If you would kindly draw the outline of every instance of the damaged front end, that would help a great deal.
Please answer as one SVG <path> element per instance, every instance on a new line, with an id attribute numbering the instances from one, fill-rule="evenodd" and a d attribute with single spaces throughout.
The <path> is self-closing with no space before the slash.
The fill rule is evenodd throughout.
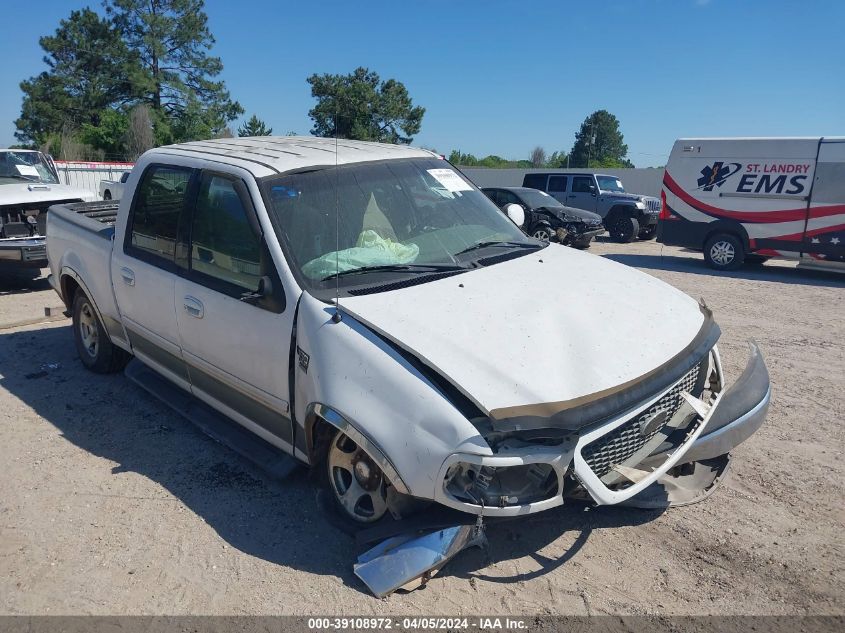
<path id="1" fill-rule="evenodd" d="M 766 416 L 770 397 L 769 375 L 759 350 L 753 342 L 746 370 L 731 388 L 723 390 L 723 377 L 718 349 L 714 346 L 666 389 L 624 412 L 576 430 L 563 425 L 544 428 L 537 424 L 497 425 L 486 420 L 478 423 L 495 455 L 489 456 L 454 454 L 445 461 L 439 475 L 440 486 L 435 490 L 437 502 L 460 510 L 488 516 L 514 516 L 548 509 L 562 504 L 565 498 L 584 497 L 599 505 L 623 504 L 653 507 L 691 503 L 705 498 L 723 477 L 728 465 L 728 453 L 757 430 Z"/>

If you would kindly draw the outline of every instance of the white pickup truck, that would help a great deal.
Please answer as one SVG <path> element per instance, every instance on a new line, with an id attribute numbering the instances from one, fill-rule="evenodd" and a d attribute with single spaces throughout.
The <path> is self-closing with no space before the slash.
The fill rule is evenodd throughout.
<path id="1" fill-rule="evenodd" d="M 38 151 L 17 149 L 0 149 L 0 275 L 37 276 L 47 264 L 45 238 L 46 214 L 49 207 L 55 203 L 95 200 L 94 194 L 82 189 L 60 184 L 57 170 L 51 157 Z"/>
<path id="2" fill-rule="evenodd" d="M 100 197 L 104 200 L 121 200 L 125 187 L 127 181 L 131 172 L 127 171 L 122 173 L 120 179 L 116 181 L 112 180 L 101 180 L 99 187 L 99 191 Z"/>
<path id="3" fill-rule="evenodd" d="M 403 513 L 423 501 L 486 517 L 523 515 L 552 508 L 576 496 L 601 504 L 667 505 L 698 500 L 714 487 L 728 463 L 728 452 L 762 425 L 770 398 L 769 374 L 756 347 L 736 385 L 726 389 L 716 342 L 720 332 L 706 306 L 653 277 L 607 259 L 526 237 L 485 195 L 435 153 L 406 147 L 330 139 L 265 137 L 185 143 L 148 151 L 132 171 L 121 203 L 65 204 L 51 208 L 47 229 L 51 282 L 72 314 L 75 343 L 84 366 L 98 372 L 120 370 L 131 355 L 177 390 L 309 465 L 318 466 L 342 516 L 363 524 Z M 567 289 L 559 293 L 535 293 L 535 287 Z"/>

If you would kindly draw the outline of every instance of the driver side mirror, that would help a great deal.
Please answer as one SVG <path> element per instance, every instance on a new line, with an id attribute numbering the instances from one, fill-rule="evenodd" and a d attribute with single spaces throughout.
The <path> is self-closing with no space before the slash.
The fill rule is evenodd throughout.
<path id="1" fill-rule="evenodd" d="M 505 214 L 519 227 L 523 227 L 525 220 L 525 213 L 523 208 L 519 204 L 511 203 L 505 206 Z"/>

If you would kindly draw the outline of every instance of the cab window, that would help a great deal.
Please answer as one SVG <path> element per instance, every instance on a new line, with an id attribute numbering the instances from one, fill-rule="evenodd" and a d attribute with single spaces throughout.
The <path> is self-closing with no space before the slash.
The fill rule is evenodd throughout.
<path id="1" fill-rule="evenodd" d="M 251 224 L 244 198 L 238 190 L 237 180 L 222 175 L 205 173 L 201 179 L 191 226 L 190 271 L 198 282 L 233 296 L 239 296 L 246 292 L 257 291 L 261 274 L 261 242 Z"/>
<path id="2" fill-rule="evenodd" d="M 189 168 L 164 165 L 153 165 L 147 169 L 139 186 L 134 200 L 129 221 L 130 228 L 124 247 L 126 253 L 160 267 L 168 267 L 173 265 L 178 223 L 187 201 L 189 186 L 193 170 Z"/>

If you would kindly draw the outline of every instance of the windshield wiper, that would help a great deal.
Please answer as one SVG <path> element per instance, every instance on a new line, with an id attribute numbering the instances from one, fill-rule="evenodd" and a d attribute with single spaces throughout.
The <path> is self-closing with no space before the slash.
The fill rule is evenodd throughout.
<path id="1" fill-rule="evenodd" d="M 380 265 L 366 266 L 333 273 L 322 278 L 321 281 L 325 281 L 344 276 L 374 272 L 406 272 L 418 274 L 425 273 L 466 270 L 464 266 L 450 265 L 426 264 L 390 264 L 386 265 Z"/>
<path id="2" fill-rule="evenodd" d="M 520 242 L 508 241 L 482 241 L 471 246 L 455 254 L 457 256 L 476 250 L 489 247 L 529 248 L 532 249 L 538 249 L 544 246 L 541 244 Z"/>
<path id="3" fill-rule="evenodd" d="M 40 177 L 36 176 L 30 176 L 19 174 L 7 174 L 0 177 L 7 178 L 11 178 L 25 180 L 31 182 L 40 182 Z M 31 180 L 33 178 L 36 180 Z"/>

